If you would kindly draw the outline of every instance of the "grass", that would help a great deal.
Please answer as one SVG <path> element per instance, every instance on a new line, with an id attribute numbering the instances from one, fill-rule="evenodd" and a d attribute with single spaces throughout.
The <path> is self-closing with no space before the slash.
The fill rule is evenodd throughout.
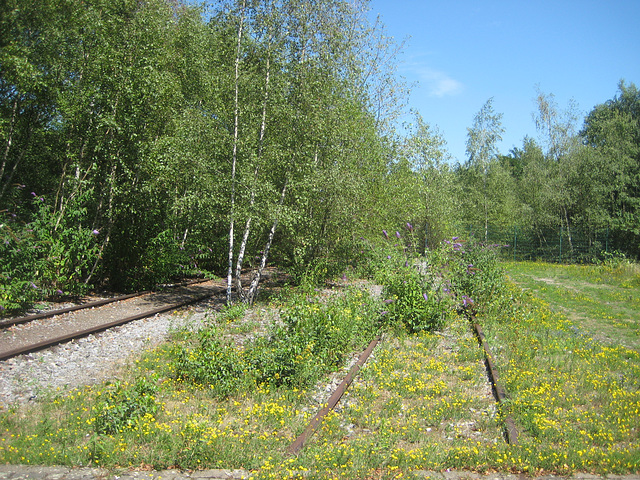
<path id="1" fill-rule="evenodd" d="M 627 262 L 598 265 L 565 265 L 534 262 L 505 263 L 505 266 L 511 279 L 522 288 L 530 291 L 537 297 L 547 302 L 553 309 L 566 315 L 576 328 L 598 340 L 613 345 L 624 345 L 640 352 L 640 266 Z"/>
<path id="2" fill-rule="evenodd" d="M 551 266 L 529 263 L 504 265 L 513 281 L 495 287 L 493 296 L 479 308 L 478 315 L 510 401 L 498 409 L 486 381 L 482 355 L 465 317 L 451 311 L 441 330 L 411 334 L 390 330 L 335 411 L 331 413 L 297 458 L 288 457 L 285 450 L 321 406 L 327 375 L 317 386 L 285 387 L 263 384 L 226 398 L 214 395 L 211 386 L 177 381 L 175 355 L 182 345 L 193 348 L 194 336 L 188 332 L 178 333 L 173 342 L 137 357 L 118 382 L 63 392 L 30 408 L 16 406 L 0 415 L 0 463 L 88 465 L 110 468 L 245 468 L 253 471 L 254 478 L 297 478 L 305 471 L 308 478 L 410 478 L 425 470 L 463 469 L 482 472 L 511 472 L 568 474 L 579 471 L 603 474 L 620 474 L 640 471 L 640 351 L 637 344 L 638 278 L 633 268 Z M 242 345 L 241 337 L 270 331 L 267 324 L 283 322 L 278 309 L 264 305 L 246 312 L 227 314 L 211 320 L 222 333 Z M 307 298 L 291 311 L 304 319 L 325 311 L 332 329 L 340 327 L 340 317 L 358 319 L 361 299 L 322 310 L 323 300 Z M 511 413 L 521 434 L 519 445 L 504 443 L 502 417 Z M 115 429 L 96 429 L 106 418 Z"/>

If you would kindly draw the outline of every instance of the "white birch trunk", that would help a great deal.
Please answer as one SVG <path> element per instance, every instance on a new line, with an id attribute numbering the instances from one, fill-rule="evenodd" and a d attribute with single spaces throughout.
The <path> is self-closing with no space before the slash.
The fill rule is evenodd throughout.
<path id="1" fill-rule="evenodd" d="M 238 27 L 237 48 L 235 62 L 235 70 L 234 85 L 235 89 L 234 96 L 234 132 L 232 162 L 231 185 L 230 214 L 229 243 L 228 263 L 227 286 L 227 304 L 231 306 L 232 302 L 231 292 L 232 294 L 233 265 L 234 235 L 235 209 L 235 183 L 239 129 L 239 75 L 241 42 L 242 38 L 246 5 L 246 0 L 243 0 L 239 26 Z"/>
<path id="2" fill-rule="evenodd" d="M 266 245 L 262 255 L 260 264 L 258 269 L 254 276 L 247 294 L 247 300 L 249 304 L 253 304 L 257 296 L 257 292 L 262 273 L 266 264 L 272 243 L 278 223 L 280 211 L 278 212 L 271 227 Z M 286 193 L 288 180 L 286 180 L 282 190 L 279 205 L 279 210 L 281 210 Z"/>
<path id="3" fill-rule="evenodd" d="M 252 220 L 251 211 L 255 203 L 255 189 L 251 194 L 250 209 L 249 217 L 246 223 L 236 265 L 236 292 L 243 302 L 247 302 L 244 292 L 241 279 L 241 273 L 247 244 L 250 232 Z M 259 168 L 259 162 L 262 156 L 264 138 L 266 127 L 266 114 L 269 90 L 270 70 L 270 57 L 267 56 L 266 66 L 265 87 L 265 94 L 263 102 L 262 116 L 259 136 L 258 155 L 256 168 L 254 172 L 254 178 L 257 179 Z"/>

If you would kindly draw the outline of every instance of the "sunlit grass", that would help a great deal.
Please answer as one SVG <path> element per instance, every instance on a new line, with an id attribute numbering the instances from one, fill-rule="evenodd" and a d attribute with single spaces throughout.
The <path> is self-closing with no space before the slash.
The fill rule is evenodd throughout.
<path id="1" fill-rule="evenodd" d="M 640 352 L 640 266 L 630 262 L 623 262 L 610 265 L 571 265 L 551 264 L 540 262 L 509 262 L 504 265 L 510 277 L 521 287 L 531 291 L 538 297 L 546 301 L 552 309 L 563 312 L 573 323 L 574 328 L 597 339 L 614 345 L 623 344 Z"/>

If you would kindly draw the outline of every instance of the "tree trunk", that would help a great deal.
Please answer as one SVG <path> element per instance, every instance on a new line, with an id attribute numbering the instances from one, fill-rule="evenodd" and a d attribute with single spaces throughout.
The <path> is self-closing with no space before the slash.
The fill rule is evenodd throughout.
<path id="1" fill-rule="evenodd" d="M 272 243 L 278 223 L 280 211 L 284 202 L 288 183 L 288 179 L 287 179 L 282 189 L 279 204 L 279 210 L 272 225 L 265 248 L 262 255 L 260 265 L 251 283 L 247 296 L 247 302 L 252 305 L 257 297 L 257 292 L 262 273 L 266 264 Z"/>
<path id="2" fill-rule="evenodd" d="M 237 44 L 235 63 L 234 90 L 234 131 L 232 161 L 230 212 L 229 244 L 228 261 L 227 288 L 227 305 L 232 305 L 232 300 L 233 260 L 234 242 L 235 204 L 235 189 L 237 156 L 239 129 L 239 74 L 242 34 L 243 34 L 244 18 L 246 6 L 246 0 L 243 0 L 238 29 Z"/>
<path id="3" fill-rule="evenodd" d="M 243 262 L 252 222 L 252 208 L 255 203 L 255 188 L 251 193 L 249 216 L 246 223 L 236 265 L 236 277 L 235 281 L 237 294 L 243 302 L 247 301 L 243 288 L 241 278 L 241 273 Z M 270 70 L 270 52 L 268 52 L 266 63 L 265 86 L 265 93 L 263 101 L 262 116 L 259 137 L 257 161 L 256 167 L 254 173 L 254 179 L 257 179 L 259 171 L 259 163 L 262 157 L 264 138 L 266 127 L 266 114 L 269 90 Z"/>

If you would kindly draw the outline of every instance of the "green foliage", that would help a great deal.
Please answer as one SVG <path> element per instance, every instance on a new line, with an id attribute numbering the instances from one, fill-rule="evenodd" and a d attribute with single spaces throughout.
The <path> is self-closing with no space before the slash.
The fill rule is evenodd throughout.
<path id="1" fill-rule="evenodd" d="M 282 323 L 272 327 L 268 335 L 259 337 L 246 343 L 243 347 L 237 347 L 223 338 L 223 330 L 214 326 L 206 328 L 199 332 L 194 346 L 180 348 L 175 361 L 176 377 L 182 381 L 188 381 L 202 386 L 219 398 L 234 395 L 262 384 L 290 388 L 307 387 L 315 383 L 322 375 L 339 367 L 347 354 L 360 349 L 372 339 L 380 327 L 379 303 L 363 291 L 353 290 L 321 302 L 317 297 L 313 300 L 304 294 L 293 298 L 281 313 Z"/>
<path id="2" fill-rule="evenodd" d="M 64 216 L 54 213 L 45 198 L 31 192 L 31 200 L 23 203 L 17 203 L 12 210 L 4 212 L 4 223 L 0 227 L 0 309 L 10 313 L 20 311 L 32 303 L 52 297 L 85 293 L 89 286 L 86 281 L 97 260 L 99 248 L 100 233 L 85 224 L 84 216 L 86 212 L 81 205 L 69 205 Z"/>
<path id="3" fill-rule="evenodd" d="M 179 380 L 207 387 L 215 396 L 224 397 L 232 395 L 243 389 L 247 381 L 247 363 L 242 352 L 226 341 L 220 338 L 219 331 L 213 326 L 200 331 L 197 336 L 197 345 L 192 348 L 182 346 L 175 361 L 175 369 Z"/>
<path id="4" fill-rule="evenodd" d="M 147 379 L 143 377 L 136 381 L 133 385 L 119 382 L 106 389 L 97 400 L 97 404 L 95 408 L 95 419 L 94 428 L 97 434 L 114 434 L 120 432 L 124 429 L 133 425 L 141 418 L 147 415 L 153 416 L 157 411 L 158 407 L 155 397 L 157 390 L 156 386 Z"/>
<path id="5" fill-rule="evenodd" d="M 175 278 L 183 277 L 192 272 L 193 268 L 192 262 L 184 248 L 179 246 L 170 230 L 165 230 L 152 239 L 147 247 L 144 251 L 141 261 L 140 273 L 137 277 L 140 286 L 154 285 L 157 283 L 165 283 Z"/>
<path id="6" fill-rule="evenodd" d="M 475 304 L 481 305 L 490 301 L 501 294 L 505 287 L 504 280 L 504 272 L 498 262 L 498 245 L 487 245 L 472 238 L 468 241 L 464 241 L 454 237 L 450 242 L 445 242 L 443 248 L 450 260 L 447 261 L 452 288 L 461 299 L 461 303 L 466 307 Z"/>
<path id="7" fill-rule="evenodd" d="M 443 326 L 451 305 L 446 294 L 443 289 L 425 276 L 411 268 L 402 268 L 387 276 L 384 293 L 387 298 L 389 321 L 395 324 L 403 324 L 409 333 L 432 331 Z"/>
<path id="8" fill-rule="evenodd" d="M 240 302 L 230 305 L 225 305 L 218 315 L 217 319 L 221 324 L 228 323 L 242 319 L 244 315 L 248 308 L 247 304 Z"/>

